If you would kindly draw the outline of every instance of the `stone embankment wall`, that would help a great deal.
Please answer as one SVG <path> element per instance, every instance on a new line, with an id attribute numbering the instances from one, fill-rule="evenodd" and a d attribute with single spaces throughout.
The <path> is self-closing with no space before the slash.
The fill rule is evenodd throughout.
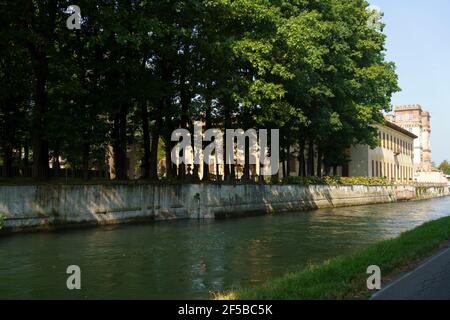
<path id="1" fill-rule="evenodd" d="M 0 186 L 0 222 L 1 232 L 46 229 L 85 225 L 100 225 L 158 220 L 238 217 L 253 214 L 266 214 L 291 211 L 299 211 L 323 208 L 361 205 L 434 198 L 449 195 L 449 187 L 380 186 L 308 186 L 286 185 L 237 185 L 203 184 L 170 185 L 148 184 L 109 184 L 107 185 L 68 185 Z"/>

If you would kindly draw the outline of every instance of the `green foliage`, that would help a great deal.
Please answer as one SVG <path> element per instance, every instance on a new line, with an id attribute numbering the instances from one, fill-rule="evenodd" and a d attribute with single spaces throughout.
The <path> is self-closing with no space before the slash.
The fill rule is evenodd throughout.
<path id="1" fill-rule="evenodd" d="M 387 178 L 375 177 L 346 177 L 330 176 L 326 176 L 321 178 L 317 177 L 300 177 L 292 176 L 290 177 L 285 177 L 282 183 L 288 185 L 302 185 L 306 186 L 313 185 L 331 185 L 329 186 L 347 185 L 351 186 L 353 185 L 376 186 L 385 186 L 390 184 Z"/>
<path id="2" fill-rule="evenodd" d="M 450 175 L 450 163 L 446 160 L 442 162 L 439 166 L 439 170 L 443 171 L 445 175 Z"/>
<path id="3" fill-rule="evenodd" d="M 447 243 L 450 236 L 450 217 L 446 217 L 425 224 L 402 234 L 397 238 L 380 242 L 354 254 L 336 258 L 319 265 L 314 265 L 302 270 L 268 282 L 253 288 L 245 288 L 214 295 L 215 299 L 266 300 L 294 300 L 337 299 L 356 299 L 367 298 L 372 294 L 368 290 L 366 284 L 367 275 L 366 270 L 369 265 L 378 265 L 383 272 L 383 277 L 389 279 L 430 255 L 441 247 L 443 243 Z"/>
<path id="4" fill-rule="evenodd" d="M 208 127 L 227 128 L 280 128 L 282 160 L 306 151 L 298 147 L 310 142 L 319 148 L 316 155 L 330 168 L 348 163 L 347 148 L 356 143 L 377 144 L 376 130 L 370 125 L 383 122 L 382 111 L 389 111 L 391 95 L 399 90 L 394 65 L 385 59 L 382 17 L 369 13 L 367 1 L 221 0 L 132 1 L 118 2 L 113 6 L 107 1 L 77 1 L 83 16 L 81 30 L 67 30 L 65 20 L 68 15 L 64 13 L 71 1 L 30 1 L 25 7 L 19 0 L 0 7 L 0 14 L 3 18 L 0 39 L 5 45 L 0 50 L 0 158 L 10 167 L 17 153 L 11 151 L 29 145 L 37 172 L 48 167 L 48 155 L 55 159 L 61 156 L 69 167 L 103 169 L 110 150 L 114 156 L 114 171 L 118 179 L 126 179 L 127 147 L 133 143 L 138 147 L 139 164 L 150 167 L 152 177 L 156 179 L 162 141 L 167 156 L 171 147 L 170 134 L 177 127 L 192 129 L 192 120 L 203 120 Z M 166 176 L 175 176 L 170 166 L 166 166 Z"/>
<path id="5" fill-rule="evenodd" d="M 180 184 L 180 181 L 173 177 L 161 177 L 160 180 L 161 183 L 168 184 Z"/>

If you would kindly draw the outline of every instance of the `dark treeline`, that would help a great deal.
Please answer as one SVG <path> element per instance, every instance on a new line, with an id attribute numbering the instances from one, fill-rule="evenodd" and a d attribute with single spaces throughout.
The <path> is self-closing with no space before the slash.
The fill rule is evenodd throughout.
<path id="1" fill-rule="evenodd" d="M 383 122 L 382 111 L 390 109 L 390 98 L 398 88 L 394 65 L 385 60 L 383 27 L 379 14 L 370 10 L 365 0 L 197 0 L 183 1 L 171 0 L 77 1 L 82 17 L 81 30 L 70 30 L 65 26 L 71 1 L 42 0 L 36 1 L 15 0 L 0 4 L 1 29 L 0 34 L 0 156 L 4 177 L 12 176 L 13 167 L 32 167 L 32 176 L 37 179 L 48 179 L 50 165 L 57 170 L 60 166 L 59 159 L 65 159 L 66 166 L 83 170 L 85 179 L 89 178 L 88 169 L 104 169 L 107 151 L 113 151 L 115 178 L 127 179 L 127 147 L 132 143 L 140 145 L 139 156 L 144 179 L 158 179 L 158 156 L 163 148 L 167 155 L 171 149 L 170 135 L 175 128 L 192 129 L 193 120 L 202 120 L 207 128 L 280 128 L 281 158 L 285 160 L 295 157 L 300 161 L 299 176 L 314 175 L 347 162 L 345 151 L 354 143 L 377 144 L 377 134 L 370 124 Z M 167 156 L 166 177 L 184 176 L 186 168 L 174 168 Z M 234 179 L 234 167 L 225 166 L 225 179 Z M 194 177 L 200 168 L 193 166 Z M 210 176 L 205 165 L 205 180 Z M 319 164 L 314 165 L 314 157 L 320 159 Z M 248 173 L 248 166 L 244 166 L 244 175 Z"/>

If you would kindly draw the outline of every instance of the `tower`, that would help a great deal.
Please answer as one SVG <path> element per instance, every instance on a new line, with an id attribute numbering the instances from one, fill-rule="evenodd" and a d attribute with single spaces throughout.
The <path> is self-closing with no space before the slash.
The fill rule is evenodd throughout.
<path id="1" fill-rule="evenodd" d="M 413 158 L 414 166 L 416 171 L 423 171 L 427 172 L 432 171 L 430 135 L 431 134 L 430 113 L 423 111 L 422 106 L 417 104 L 413 105 L 398 106 L 394 108 L 394 115 L 390 118 L 392 122 L 420 137 L 414 141 L 414 153 Z"/>

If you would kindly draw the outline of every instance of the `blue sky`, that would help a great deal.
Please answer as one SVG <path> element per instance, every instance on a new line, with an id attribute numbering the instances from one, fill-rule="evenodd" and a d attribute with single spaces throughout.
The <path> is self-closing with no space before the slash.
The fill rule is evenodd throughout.
<path id="1" fill-rule="evenodd" d="M 450 16 L 450 0 L 369 0 L 370 4 L 379 7 L 384 13 L 383 21 L 386 25 L 384 32 L 387 36 L 387 59 L 396 63 L 400 86 L 403 90 L 394 96 L 392 101 L 393 105 L 416 104 L 421 104 L 423 108 L 431 113 L 432 129 L 431 141 L 432 145 L 432 159 L 437 165 L 445 159 L 450 160 Z"/>

